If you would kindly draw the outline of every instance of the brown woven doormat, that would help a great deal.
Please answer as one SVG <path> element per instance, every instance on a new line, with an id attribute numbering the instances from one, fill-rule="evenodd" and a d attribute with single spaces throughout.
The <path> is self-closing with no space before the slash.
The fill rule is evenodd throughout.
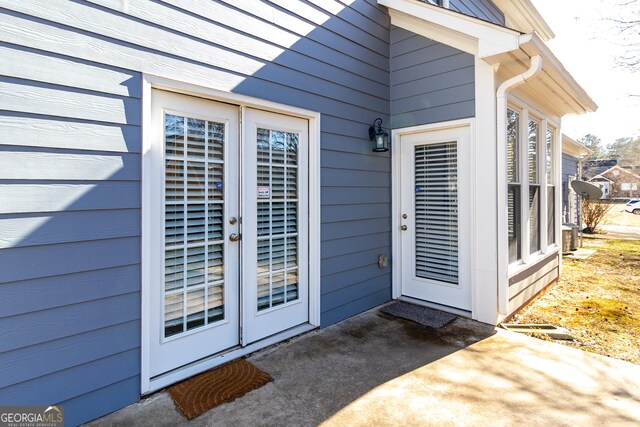
<path id="1" fill-rule="evenodd" d="M 189 420 L 194 418 L 214 407 L 242 396 L 252 390 L 256 389 L 273 380 L 270 375 L 262 371 L 244 359 L 240 359 L 203 373 L 172 386 L 167 390 L 178 407 Z"/>

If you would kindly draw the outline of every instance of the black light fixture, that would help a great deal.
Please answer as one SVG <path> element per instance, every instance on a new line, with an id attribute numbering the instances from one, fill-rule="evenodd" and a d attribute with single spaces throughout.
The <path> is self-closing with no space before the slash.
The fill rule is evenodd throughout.
<path id="1" fill-rule="evenodd" d="M 369 129 L 369 137 L 373 144 L 373 152 L 385 152 L 389 150 L 389 133 L 382 128 L 382 118 L 377 118 Z"/>

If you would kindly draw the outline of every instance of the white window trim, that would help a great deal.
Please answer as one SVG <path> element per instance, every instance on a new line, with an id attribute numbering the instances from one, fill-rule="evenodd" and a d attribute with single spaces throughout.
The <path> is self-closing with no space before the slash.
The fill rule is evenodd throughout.
<path id="1" fill-rule="evenodd" d="M 549 126 L 555 129 L 552 159 L 552 172 L 556 184 L 561 173 L 559 166 L 561 159 L 558 154 L 559 123 L 551 119 L 546 115 L 514 97 L 508 97 L 507 107 L 519 113 L 520 139 L 518 143 L 519 155 L 519 179 L 521 183 L 520 198 L 520 223 L 520 244 L 521 258 L 511 263 L 502 259 L 498 262 L 508 262 L 507 275 L 511 277 L 533 265 L 550 255 L 559 252 L 559 232 L 561 222 L 559 217 L 557 184 L 554 196 L 556 207 L 554 214 L 556 242 L 549 246 L 547 236 L 547 185 L 546 162 L 546 130 Z M 537 169 L 540 198 L 539 228 L 541 249 L 534 253 L 530 253 L 529 216 L 529 202 L 528 137 L 528 125 L 530 120 L 538 122 L 539 126 L 537 149 Z M 500 226 L 506 227 L 506 223 Z"/>
<path id="2" fill-rule="evenodd" d="M 230 360 L 230 354 L 237 358 L 286 339 L 294 335 L 319 326 L 321 320 L 320 299 L 320 236 L 320 202 L 320 113 L 313 111 L 188 83 L 182 82 L 151 74 L 143 74 L 142 91 L 142 144 L 141 205 L 142 217 L 141 228 L 142 234 L 141 249 L 141 390 L 143 394 L 156 390 L 177 380 L 197 373 Z M 149 236 L 153 231 L 150 209 L 151 171 L 149 167 L 151 147 L 151 97 L 152 89 L 162 89 L 182 94 L 191 95 L 229 103 L 242 107 L 251 107 L 303 118 L 309 120 L 309 241 L 309 325 L 295 328 L 254 344 L 212 358 L 194 367 L 190 366 L 180 372 L 171 374 L 151 384 L 149 362 L 151 356 L 148 341 L 148 336 L 150 317 L 150 291 L 151 251 Z"/>

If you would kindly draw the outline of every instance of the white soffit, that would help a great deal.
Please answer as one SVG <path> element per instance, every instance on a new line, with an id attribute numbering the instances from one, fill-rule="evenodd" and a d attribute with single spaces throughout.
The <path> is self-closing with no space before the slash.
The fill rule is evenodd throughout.
<path id="1" fill-rule="evenodd" d="M 553 53 L 536 33 L 521 35 L 519 49 L 484 58 L 488 63 L 500 65 L 499 73 L 507 78 L 522 73 L 530 67 L 530 58 L 537 55 L 542 56 L 542 70 L 537 76 L 529 81 L 522 89 L 529 92 L 542 103 L 550 107 L 560 116 L 568 114 L 582 114 L 595 111 L 598 107 L 586 92 L 575 80 Z"/>
<path id="2" fill-rule="evenodd" d="M 562 134 L 562 152 L 571 156 L 576 157 L 586 156 L 593 153 L 593 151 L 571 138 L 564 134 Z"/>

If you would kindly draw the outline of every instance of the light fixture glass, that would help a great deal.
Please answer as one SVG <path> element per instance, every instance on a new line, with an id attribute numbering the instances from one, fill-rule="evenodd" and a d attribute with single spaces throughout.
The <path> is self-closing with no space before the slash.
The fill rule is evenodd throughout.
<path id="1" fill-rule="evenodd" d="M 369 138 L 373 143 L 373 147 L 372 151 L 377 152 L 385 152 L 389 150 L 389 134 L 381 126 L 382 122 L 382 118 L 377 118 L 369 129 Z"/>

